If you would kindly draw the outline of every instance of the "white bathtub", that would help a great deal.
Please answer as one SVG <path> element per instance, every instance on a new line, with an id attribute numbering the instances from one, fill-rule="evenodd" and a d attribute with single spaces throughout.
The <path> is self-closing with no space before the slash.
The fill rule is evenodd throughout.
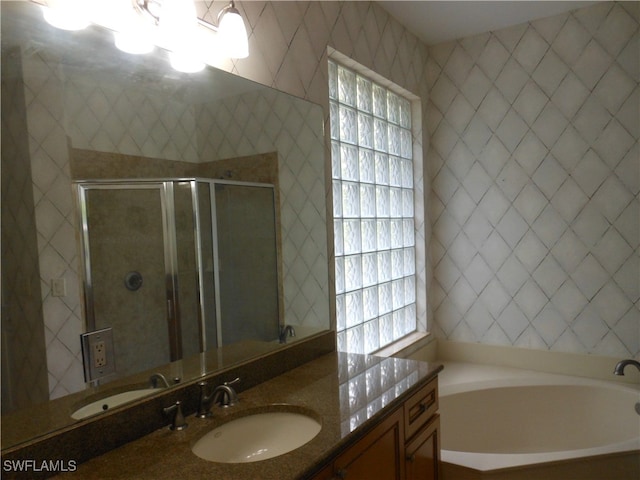
<path id="1" fill-rule="evenodd" d="M 445 465 L 459 466 L 470 472 L 478 472 L 477 478 L 484 478 L 481 474 L 512 469 L 521 472 L 528 467 L 555 463 L 567 468 L 567 462 L 573 459 L 583 463 L 586 458 L 605 458 L 620 452 L 640 452 L 640 417 L 633 408 L 640 399 L 640 389 L 615 383 L 501 367 L 444 362 L 445 368 L 440 377 L 440 402 L 442 459 Z M 631 462 L 640 465 L 640 453 L 634 453 Z"/>

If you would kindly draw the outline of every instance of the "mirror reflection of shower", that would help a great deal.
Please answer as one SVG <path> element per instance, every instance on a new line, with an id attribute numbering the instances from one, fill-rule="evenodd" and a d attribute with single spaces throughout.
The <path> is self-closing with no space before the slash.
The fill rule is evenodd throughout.
<path id="1" fill-rule="evenodd" d="M 280 323 L 281 273 L 275 190 L 274 185 L 223 180 L 190 178 L 186 179 L 80 181 L 76 183 L 81 223 L 84 299 L 88 331 L 112 327 L 117 378 L 142 371 L 217 347 L 249 340 L 277 341 Z"/>

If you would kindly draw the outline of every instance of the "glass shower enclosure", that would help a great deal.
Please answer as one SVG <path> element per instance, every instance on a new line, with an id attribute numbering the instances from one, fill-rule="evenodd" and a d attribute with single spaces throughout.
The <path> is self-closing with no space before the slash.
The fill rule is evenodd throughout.
<path id="1" fill-rule="evenodd" d="M 275 189 L 273 185 L 197 178 L 177 179 L 76 181 L 80 217 L 83 270 L 84 306 L 87 332 L 110 327 L 113 333 L 117 377 L 143 371 L 217 347 L 248 340 L 274 341 L 278 338 L 281 288 Z"/>

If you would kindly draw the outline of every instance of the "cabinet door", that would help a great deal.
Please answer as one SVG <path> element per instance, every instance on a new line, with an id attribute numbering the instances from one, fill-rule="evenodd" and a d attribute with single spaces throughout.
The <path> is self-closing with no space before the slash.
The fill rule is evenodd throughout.
<path id="1" fill-rule="evenodd" d="M 406 480 L 440 480 L 440 460 L 439 415 L 436 414 L 430 421 L 414 438 L 406 447 Z"/>
<path id="2" fill-rule="evenodd" d="M 329 465 L 321 470 L 321 471 L 317 473 L 312 477 L 311 476 L 311 480 L 333 480 L 337 477 L 334 476 L 333 469 L 333 465 Z"/>
<path id="3" fill-rule="evenodd" d="M 335 478 L 350 480 L 404 480 L 404 445 L 403 420 L 402 409 L 399 409 L 375 428 L 357 443 L 338 457 L 334 463 Z"/>

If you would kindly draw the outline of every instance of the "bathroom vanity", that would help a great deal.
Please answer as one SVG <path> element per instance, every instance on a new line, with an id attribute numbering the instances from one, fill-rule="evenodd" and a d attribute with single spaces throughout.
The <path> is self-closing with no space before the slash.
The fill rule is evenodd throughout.
<path id="1" fill-rule="evenodd" d="M 154 479 L 166 477 L 196 480 L 201 478 L 250 479 L 328 479 L 332 478 L 423 479 L 438 478 L 439 449 L 437 375 L 442 366 L 417 361 L 334 352 L 320 357 L 247 390 L 239 392 L 239 404 L 229 408 L 212 407 L 213 417 L 202 419 L 187 413 L 188 428 L 177 432 L 165 427 L 77 466 L 77 470 L 60 475 L 63 479 Z M 282 411 L 304 412 L 321 422 L 321 430 L 311 441 L 292 451 L 270 459 L 249 463 L 217 463 L 198 458 L 192 451 L 194 444 L 211 430 L 236 418 L 274 409 Z"/>
<path id="2" fill-rule="evenodd" d="M 319 473 L 312 480 L 349 479 L 378 479 L 435 480 L 439 478 L 440 437 L 439 426 L 437 376 L 421 388 L 400 406 L 394 409 L 385 420 L 374 426 L 372 430 L 350 447 L 338 452 L 336 458 Z"/>

